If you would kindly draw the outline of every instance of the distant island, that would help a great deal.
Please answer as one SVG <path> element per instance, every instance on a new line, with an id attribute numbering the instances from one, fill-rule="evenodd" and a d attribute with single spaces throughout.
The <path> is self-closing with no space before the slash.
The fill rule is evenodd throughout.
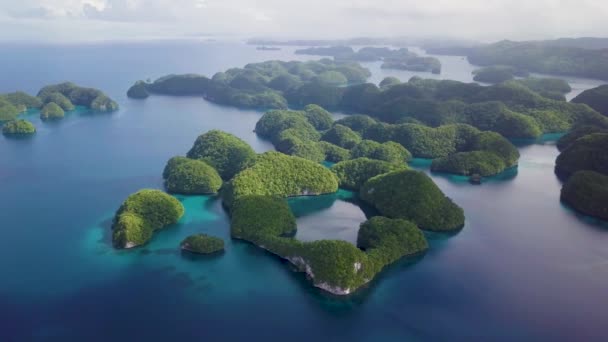
<path id="1" fill-rule="evenodd" d="M 582 77 L 604 80 L 608 80 L 608 61 L 605 50 L 608 46 L 608 39 L 594 38 L 582 38 L 580 39 L 564 39 L 540 41 L 526 41 L 518 42 L 505 40 L 491 44 L 481 44 L 473 46 L 464 46 L 454 45 L 447 47 L 436 47 L 430 46 L 425 49 L 430 54 L 455 55 L 466 56 L 471 64 L 483 66 L 506 65 L 531 72 Z"/>
<path id="2" fill-rule="evenodd" d="M 35 126 L 30 122 L 25 120 L 13 120 L 8 122 L 2 126 L 2 133 L 6 136 L 26 136 L 34 134 L 36 130 Z"/>
<path id="3" fill-rule="evenodd" d="M 386 266 L 404 257 L 425 253 L 429 246 L 421 229 L 437 231 L 457 231 L 463 227 L 465 218 L 463 210 L 446 197 L 426 174 L 406 168 L 405 162 L 410 156 L 404 148 L 397 145 L 368 144 L 370 154 L 386 159 L 396 158 L 394 164 L 385 160 L 353 159 L 356 164 L 329 169 L 318 162 L 277 152 L 268 152 L 256 155 L 246 143 L 229 133 L 213 130 L 201 135 L 195 142 L 187 157 L 175 157 L 169 161 L 163 173 L 164 178 L 189 189 L 198 184 L 207 187 L 221 175 L 223 183 L 219 194 L 231 217 L 231 236 L 254 244 L 290 262 L 301 272 L 305 272 L 314 286 L 337 295 L 348 295 L 369 282 Z M 312 196 L 335 193 L 342 186 L 353 189 L 350 179 L 355 179 L 363 200 L 375 208 L 381 216 L 373 217 L 361 224 L 356 246 L 345 241 L 325 240 L 303 243 L 293 237 L 297 228 L 295 218 L 285 199 L 294 196 Z M 178 200 L 161 191 L 144 189 L 128 197 L 118 210 L 113 221 L 113 243 L 116 248 L 131 248 L 145 244 L 152 238 L 154 232 L 177 223 L 183 214 L 184 208 Z M 223 240 L 198 233 L 185 239 L 180 245 L 183 250 L 206 254 L 223 250 Z M 326 111 L 312 105 L 302 117 L 309 126 L 291 128 L 293 134 L 300 135 L 318 129 L 331 130 Z M 278 131 L 273 122 L 259 125 L 258 130 Z M 415 201 L 411 200 L 424 197 L 424 201 Z M 167 190 L 173 186 L 166 182 Z"/>
<path id="4" fill-rule="evenodd" d="M 370 71 L 355 63 L 343 62 L 335 62 L 328 59 L 319 61 L 299 62 L 290 62 L 272 61 L 249 64 L 242 69 L 236 68 L 223 72 L 218 72 L 211 79 L 201 75 L 190 74 L 182 75 L 169 75 L 158 79 L 151 83 L 138 81 L 128 90 L 127 95 L 132 98 L 139 99 L 144 99 L 151 94 L 157 94 L 181 96 L 202 96 L 211 102 L 243 108 L 268 109 L 284 109 L 288 107 L 288 99 L 301 96 L 300 92 L 315 94 L 331 97 L 333 93 L 350 84 L 359 84 L 365 82 L 371 75 Z"/>
<path id="5" fill-rule="evenodd" d="M 363 62 L 384 61 L 380 68 L 387 69 L 395 69 L 426 72 L 431 72 L 437 74 L 441 74 L 441 63 L 437 58 L 431 57 L 421 57 L 405 48 L 395 49 L 384 47 L 364 47 L 356 51 L 351 46 L 331 46 L 329 47 L 314 47 L 296 50 L 295 53 L 298 54 L 324 56 L 328 56 L 332 57 L 336 60 L 344 61 Z"/>
<path id="6" fill-rule="evenodd" d="M 281 50 L 281 48 L 275 47 L 262 46 L 258 46 L 256 49 L 256 50 L 263 51 L 277 51 Z"/>
<path id="7" fill-rule="evenodd" d="M 586 104 L 597 111 L 606 116 L 608 116 L 608 84 L 594 88 L 586 90 L 573 99 L 572 102 L 577 103 L 581 103 Z"/>
<path id="8" fill-rule="evenodd" d="M 56 120 L 64 117 L 66 111 L 72 111 L 78 106 L 82 106 L 97 112 L 110 112 L 118 110 L 118 104 L 101 91 L 97 89 L 81 87 L 73 83 L 67 82 L 59 84 L 46 86 L 41 89 L 36 96 L 33 96 L 21 91 L 5 94 L 0 94 L 0 123 L 13 121 L 17 119 L 19 115 L 29 110 L 40 110 L 40 119 L 47 120 Z M 26 125 L 22 122 L 17 125 L 23 126 Z"/>

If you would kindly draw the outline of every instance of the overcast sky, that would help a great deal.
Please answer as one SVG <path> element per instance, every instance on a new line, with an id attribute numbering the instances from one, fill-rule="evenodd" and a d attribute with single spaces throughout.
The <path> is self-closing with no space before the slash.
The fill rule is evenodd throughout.
<path id="1" fill-rule="evenodd" d="M 608 0 L 368 0 L 117 0 L 0 0 L 0 40 L 82 41 L 99 40 L 173 38 L 200 35 L 213 35 L 245 37 L 339 38 L 357 36 L 449 37 L 483 40 L 514 39 L 533 39 L 580 36 L 608 36 Z"/>

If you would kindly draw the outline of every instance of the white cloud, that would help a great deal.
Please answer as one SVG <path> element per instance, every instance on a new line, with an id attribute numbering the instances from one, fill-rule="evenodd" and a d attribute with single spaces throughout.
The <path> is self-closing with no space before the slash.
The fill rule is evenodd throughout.
<path id="1" fill-rule="evenodd" d="M 29 30 L 36 30 L 43 35 L 39 39 L 71 35 L 72 39 L 115 39 L 119 37 L 136 38 L 183 35 L 199 32 L 234 34 L 245 36 L 290 36 L 304 38 L 361 36 L 455 36 L 478 39 L 493 39 L 510 38 L 514 39 L 585 35 L 600 36 L 608 32 L 608 2 L 603 0 L 399 0 L 315 0 L 299 1 L 277 0 L 140 0 L 22 0 L 16 1 L 0 0 L 0 16 L 5 28 L 0 34 L 0 38 L 19 37 Z"/>

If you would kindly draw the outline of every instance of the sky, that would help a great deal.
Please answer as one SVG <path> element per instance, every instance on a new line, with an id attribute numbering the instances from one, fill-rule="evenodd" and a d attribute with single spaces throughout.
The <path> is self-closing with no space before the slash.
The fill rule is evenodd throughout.
<path id="1" fill-rule="evenodd" d="M 107 40 L 167 39 L 209 36 L 244 38 L 256 37 L 316 39 L 321 38 L 342 38 L 366 36 L 429 38 L 456 38 L 489 41 L 504 39 L 522 40 L 585 36 L 608 36 L 608 0 L 351 0 L 115 0 L 0 0 L 0 41 L 42 41 L 73 42 Z"/>

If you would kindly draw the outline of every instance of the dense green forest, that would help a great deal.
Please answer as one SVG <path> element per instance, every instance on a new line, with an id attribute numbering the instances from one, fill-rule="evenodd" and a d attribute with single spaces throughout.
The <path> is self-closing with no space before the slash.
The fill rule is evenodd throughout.
<path id="1" fill-rule="evenodd" d="M 604 85 L 591 89 L 585 90 L 571 101 L 577 103 L 582 103 L 587 105 L 604 115 L 608 117 L 608 85 Z"/>
<path id="2" fill-rule="evenodd" d="M 188 237 L 182 241 L 180 245 L 181 249 L 191 252 L 201 254 L 211 254 L 223 251 L 224 249 L 224 242 L 222 239 L 204 234 L 195 234 Z"/>

